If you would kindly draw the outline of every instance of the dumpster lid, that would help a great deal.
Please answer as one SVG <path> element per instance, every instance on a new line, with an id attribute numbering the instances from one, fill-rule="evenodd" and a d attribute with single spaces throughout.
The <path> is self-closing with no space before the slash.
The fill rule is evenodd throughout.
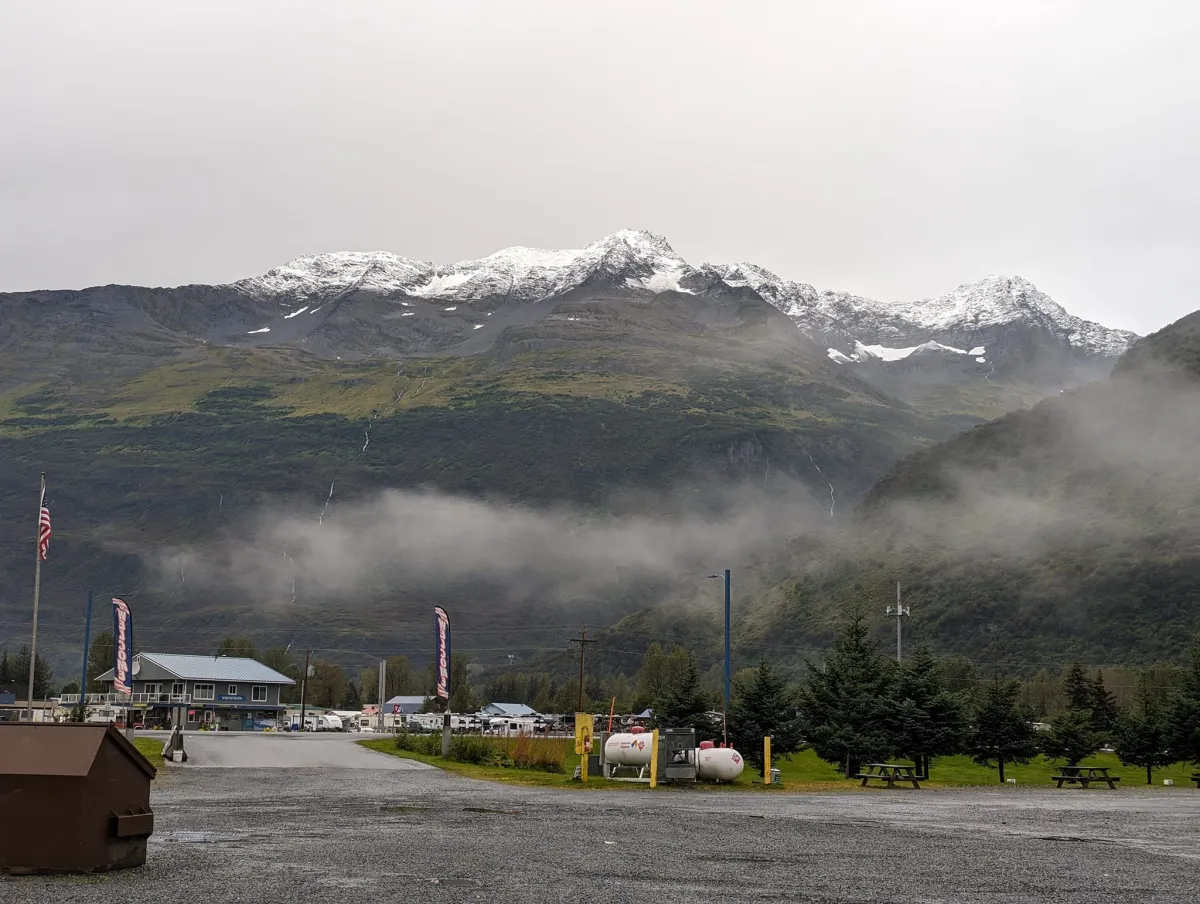
<path id="1" fill-rule="evenodd" d="M 113 726 L 82 723 L 0 723 L 0 775 L 25 775 L 87 777 L 105 739 L 111 741 L 152 779 L 157 771 L 125 736 Z"/>

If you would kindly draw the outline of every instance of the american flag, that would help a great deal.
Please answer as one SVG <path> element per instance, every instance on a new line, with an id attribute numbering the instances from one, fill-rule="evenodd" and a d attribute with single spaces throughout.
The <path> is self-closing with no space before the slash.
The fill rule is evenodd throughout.
<path id="1" fill-rule="evenodd" d="M 39 556 L 42 561 L 46 561 L 50 540 L 52 535 L 50 513 L 45 500 L 45 491 L 43 487 L 39 519 L 38 542 L 38 550 Z"/>

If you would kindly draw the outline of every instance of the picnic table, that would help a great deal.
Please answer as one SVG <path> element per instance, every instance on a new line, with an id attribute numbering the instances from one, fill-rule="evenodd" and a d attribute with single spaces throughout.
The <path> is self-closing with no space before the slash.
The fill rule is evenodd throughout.
<path id="1" fill-rule="evenodd" d="M 869 781 L 876 780 L 886 782 L 888 789 L 893 789 L 897 782 L 910 783 L 914 789 L 920 789 L 919 778 L 913 766 L 883 763 L 863 764 L 863 771 L 858 773 L 853 777 L 861 779 L 861 786 L 866 787 Z"/>
<path id="2" fill-rule="evenodd" d="M 1064 783 L 1073 784 L 1079 784 L 1086 790 L 1091 783 L 1098 783 L 1107 784 L 1109 788 L 1115 790 L 1119 777 L 1113 777 L 1108 774 L 1108 767 L 1096 766 L 1063 766 L 1058 774 L 1051 777 L 1056 782 L 1058 788 L 1062 788 Z"/>

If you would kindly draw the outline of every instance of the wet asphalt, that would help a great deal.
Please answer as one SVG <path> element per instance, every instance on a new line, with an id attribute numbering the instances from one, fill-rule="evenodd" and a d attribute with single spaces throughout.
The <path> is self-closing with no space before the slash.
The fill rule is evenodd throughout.
<path id="1" fill-rule="evenodd" d="M 666 793 L 552 791 L 471 781 L 356 747 L 353 736 L 189 736 L 190 763 L 173 768 L 152 794 L 156 823 L 146 867 L 110 875 L 0 879 L 0 903 L 148 902 L 283 902 L 485 901 L 692 902 L 696 901 L 915 902 L 1194 902 L 1200 899 L 1200 791 L 1014 789 L 807 794 L 677 791 Z"/>

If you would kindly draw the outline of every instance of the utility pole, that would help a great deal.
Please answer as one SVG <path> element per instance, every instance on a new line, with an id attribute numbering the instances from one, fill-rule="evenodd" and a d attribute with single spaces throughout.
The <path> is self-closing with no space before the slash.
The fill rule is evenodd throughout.
<path id="1" fill-rule="evenodd" d="M 305 731 L 306 699 L 306 693 L 307 679 L 309 675 L 311 650 L 307 648 L 304 669 L 302 676 L 301 699 L 301 709 L 300 730 Z"/>
<path id="2" fill-rule="evenodd" d="M 898 663 L 902 661 L 902 618 L 909 615 L 910 611 L 909 607 L 901 606 L 901 586 L 899 580 L 896 585 L 896 604 L 894 607 L 889 605 L 887 609 L 887 615 L 896 617 L 896 658 Z"/>
<path id="3" fill-rule="evenodd" d="M 581 634 L 580 638 L 572 638 L 569 642 L 578 643 L 580 647 L 579 686 L 578 691 L 577 712 L 582 712 L 585 666 L 585 655 L 586 645 L 590 643 L 596 643 L 596 640 L 587 640 L 587 629 L 585 625 L 581 630 Z"/>
<path id="4" fill-rule="evenodd" d="M 379 660 L 378 681 L 377 731 L 382 733 L 385 729 L 384 724 L 384 707 L 386 692 L 386 660 Z"/>

